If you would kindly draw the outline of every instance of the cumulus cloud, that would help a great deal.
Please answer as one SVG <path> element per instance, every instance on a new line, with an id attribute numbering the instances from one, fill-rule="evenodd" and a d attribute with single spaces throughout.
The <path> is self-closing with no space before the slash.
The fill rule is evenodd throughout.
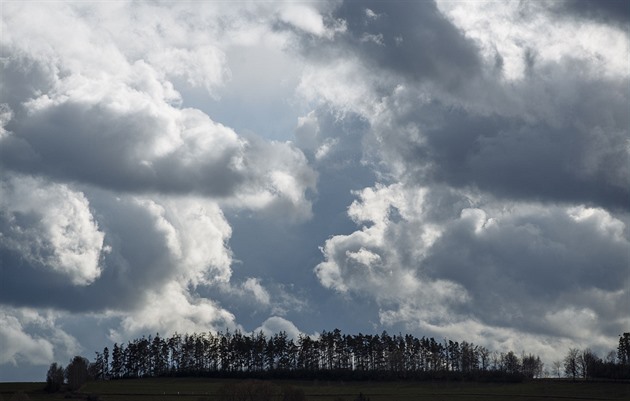
<path id="1" fill-rule="evenodd" d="M 565 15 L 572 15 L 578 18 L 589 19 L 604 22 L 612 22 L 620 25 L 618 26 L 627 28 L 628 21 L 630 20 L 630 11 L 622 1 L 612 0 L 594 1 L 596 0 L 566 0 L 558 3 L 551 3 L 551 9 L 557 12 L 560 16 Z"/>
<path id="2" fill-rule="evenodd" d="M 49 305 L 72 310 L 102 310 L 134 307 L 145 300 L 146 293 L 158 290 L 173 280 L 185 287 L 228 281 L 231 274 L 231 253 L 226 244 L 231 234 L 231 229 L 217 204 L 202 198 L 173 198 L 117 196 L 97 190 L 87 193 L 96 223 L 104 235 L 103 246 L 108 251 L 101 253 L 99 277 L 93 281 L 87 289 L 76 285 L 53 271 L 49 271 L 29 262 L 19 250 L 7 247 L 3 249 L 3 284 L 6 288 L 0 296 L 6 302 L 15 302 L 28 305 Z"/>
<path id="3" fill-rule="evenodd" d="M 80 351 L 80 345 L 75 338 L 55 325 L 56 315 L 52 312 L 41 312 L 27 308 L 15 308 L 3 306 L 0 309 L 0 339 L 3 345 L 0 355 L 0 365 L 8 363 L 17 366 L 24 363 L 38 365 L 48 364 L 54 357 L 66 359 L 71 357 L 74 352 Z"/>
<path id="4" fill-rule="evenodd" d="M 432 181 L 458 187 L 476 187 L 504 198 L 590 203 L 605 207 L 628 208 L 628 119 L 626 111 L 629 98 L 623 90 L 627 85 L 629 71 L 623 54 L 627 54 L 630 42 L 625 34 L 617 29 L 594 23 L 589 27 L 593 34 L 583 35 L 581 25 L 570 19 L 558 25 L 548 23 L 553 16 L 538 9 L 520 9 L 512 4 L 499 7 L 494 3 L 449 3 L 440 5 L 458 28 L 441 42 L 447 48 L 464 47 L 460 55 L 470 52 L 478 68 L 457 72 L 467 79 L 453 80 L 415 65 L 416 74 L 429 74 L 419 82 L 404 71 L 380 64 L 378 51 L 348 52 L 311 71 L 307 69 L 300 86 L 301 93 L 309 99 L 318 99 L 323 107 L 330 107 L 342 117 L 351 113 L 359 114 L 371 126 L 363 141 L 364 158 L 388 179 L 424 185 Z M 364 30 L 365 13 L 348 5 L 347 9 L 356 11 L 357 25 L 349 24 L 349 32 Z M 511 35 L 500 34 L 501 25 L 492 23 L 496 18 L 516 23 Z M 532 37 L 532 24 L 551 26 L 549 34 Z M 445 29 L 454 29 L 443 16 L 430 22 Z M 421 44 L 432 35 L 424 31 L 414 36 Z M 577 38 L 567 43 L 551 39 L 556 36 Z M 457 66 L 471 64 L 456 62 L 443 55 L 445 63 Z M 432 60 L 440 60 L 440 52 L 426 51 Z M 345 42 L 340 42 L 337 49 L 345 49 Z M 516 63 L 525 62 L 520 71 Z M 563 44 L 556 49 L 552 45 L 558 42 Z M 430 9 L 420 15 L 432 15 Z"/>
<path id="5" fill-rule="evenodd" d="M 426 274 L 422 263 L 426 253 L 441 234 L 441 228 L 426 220 L 424 212 L 425 189 L 408 190 L 396 184 L 388 187 L 380 186 L 365 189 L 359 194 L 360 200 L 352 203 L 348 213 L 355 222 L 363 225 L 361 229 L 348 235 L 340 235 L 330 238 L 322 249 L 325 260 L 315 268 L 315 272 L 323 286 L 361 297 L 373 297 L 384 307 L 404 304 L 413 305 L 416 311 L 430 321 L 436 322 L 449 319 L 449 305 L 467 302 L 470 298 L 466 288 L 452 280 L 433 277 Z"/>
<path id="6" fill-rule="evenodd" d="M 410 4 L 391 2 L 366 2 L 359 4 L 348 1 L 341 4 L 334 12 L 334 17 L 346 21 L 347 29 L 335 44 L 336 48 L 328 50 L 333 54 L 344 58 L 344 52 L 359 58 L 365 66 L 380 68 L 387 74 L 399 74 L 399 79 L 408 79 L 415 82 L 429 80 L 447 88 L 453 88 L 479 72 L 480 63 L 474 44 L 462 35 L 458 31 L 439 11 L 434 2 L 417 2 Z M 316 49 L 314 53 L 319 54 L 320 49 Z M 367 14 L 366 7 L 372 12 Z"/>
<path id="7" fill-rule="evenodd" d="M 280 11 L 280 19 L 285 22 L 290 24 L 306 32 L 320 37 L 325 35 L 326 30 L 322 16 L 317 11 L 307 5 L 299 4 L 290 4 Z"/>
<path id="8" fill-rule="evenodd" d="M 301 333 L 299 329 L 290 321 L 281 317 L 276 316 L 272 316 L 263 322 L 263 324 L 254 331 L 257 332 L 261 331 L 268 337 L 272 336 L 281 332 L 285 332 L 289 338 L 296 340 Z"/>
<path id="9" fill-rule="evenodd" d="M 402 324 L 409 329 L 418 329 L 438 335 L 458 333 L 465 338 L 470 327 L 476 327 L 476 338 L 497 348 L 509 333 L 520 332 L 542 353 L 544 342 L 580 344 L 589 341 L 603 349 L 614 345 L 614 335 L 628 324 L 623 305 L 628 295 L 627 250 L 630 244 L 625 223 L 600 208 L 547 206 L 532 203 L 498 204 L 459 193 L 461 203 L 476 207 L 463 207 L 459 215 L 440 210 L 454 195 L 394 184 L 387 187 L 381 185 L 363 190 L 349 209 L 349 214 L 362 228 L 352 233 L 331 237 L 322 249 L 325 260 L 314 269 L 322 285 L 355 298 L 372 298 L 377 301 L 381 323 L 389 325 Z"/>
<path id="10" fill-rule="evenodd" d="M 51 270 L 67 278 L 72 284 L 84 286 L 92 283 L 101 275 L 101 256 L 107 253 L 109 249 L 104 244 L 104 233 L 100 230 L 91 213 L 88 201 L 82 193 L 72 190 L 65 185 L 47 183 L 42 180 L 26 177 L 14 177 L 0 182 L 0 249 L 19 254 L 25 262 L 40 269 Z"/>
<path id="11" fill-rule="evenodd" d="M 248 291 L 252 293 L 256 301 L 264 305 L 269 304 L 270 300 L 270 296 L 266 289 L 261 285 L 259 279 L 252 278 L 248 278 L 243 285 L 244 290 Z"/>
<path id="12" fill-rule="evenodd" d="M 110 330 L 109 336 L 111 340 L 122 342 L 126 339 L 138 337 L 148 333 L 158 332 L 168 336 L 175 332 L 184 333 L 189 333 L 238 328 L 233 314 L 218 305 L 210 299 L 196 296 L 188 291 L 185 285 L 175 282 L 169 282 L 163 288 L 147 292 L 145 301 L 135 309 L 121 313 L 114 313 L 109 316 L 120 317 L 120 322 L 118 326 Z"/>
<path id="13" fill-rule="evenodd" d="M 362 82 L 359 88 L 373 94 L 351 103 L 354 111 L 362 113 L 370 123 L 373 136 L 367 142 L 367 149 L 390 178 L 407 183 L 399 193 L 433 182 L 468 188 L 479 188 L 501 198 L 593 202 L 602 206 L 627 207 L 627 184 L 627 118 L 620 111 L 629 104 L 626 95 L 614 94 L 615 88 L 624 87 L 628 69 L 617 69 L 611 76 L 603 77 L 586 63 L 577 71 L 562 60 L 546 60 L 537 65 L 531 64 L 525 82 L 502 86 L 480 74 L 458 89 L 480 82 L 496 97 L 484 104 L 483 93 L 468 102 L 465 88 L 456 98 L 439 90 L 430 92 L 423 86 L 392 84 L 390 95 L 378 97 L 383 91 L 382 80 Z M 442 198 L 438 210 L 429 210 L 406 229 L 417 243 L 412 244 L 400 239 L 397 217 L 383 225 L 383 216 L 392 213 L 387 207 L 375 208 L 363 192 L 360 203 L 353 204 L 348 213 L 354 218 L 364 215 L 371 224 L 352 234 L 330 238 L 323 249 L 325 261 L 316 267 L 316 273 L 324 286 L 359 296 L 376 298 L 383 307 L 380 314 L 382 321 L 390 324 L 415 322 L 419 328 L 439 333 L 442 326 L 453 332 L 455 324 L 477 310 L 490 311 L 487 317 L 475 316 L 489 327 L 515 327 L 536 332 L 531 338 L 550 332 L 555 336 L 574 336 L 574 340 L 583 341 L 590 336 L 604 338 L 622 327 L 608 331 L 610 322 L 618 322 L 624 294 L 627 261 L 622 252 L 628 241 L 620 236 L 624 224 L 616 218 L 617 235 L 608 236 L 586 225 L 572 226 L 576 223 L 563 208 L 533 207 L 522 228 L 543 224 L 538 230 L 539 237 L 520 238 L 516 232 L 503 232 L 490 243 L 470 251 L 462 250 L 463 238 L 458 238 L 445 247 L 441 246 L 452 233 L 448 231 L 449 223 L 431 221 L 431 215 L 442 215 L 464 200 Z M 444 280 L 460 290 L 465 302 L 455 303 L 444 314 L 453 321 L 433 321 L 419 297 L 401 295 L 393 308 L 387 304 L 389 293 L 405 294 L 405 284 L 417 282 L 420 272 L 429 283 Z M 592 259 L 581 252 L 579 241 L 568 238 L 548 238 L 566 231 L 583 231 L 589 242 L 613 247 L 607 257 L 596 252 Z M 558 316 L 566 315 L 583 322 L 581 334 L 554 331 L 559 326 L 552 312 L 542 325 L 535 320 L 557 301 Z M 466 221 L 470 232 L 478 233 L 495 222 L 482 209 L 462 209 L 460 221 Z M 494 275 L 481 278 L 477 287 L 470 286 L 463 277 L 476 277 L 495 258 L 487 253 L 489 246 L 516 258 L 499 262 Z M 520 280 L 508 278 L 513 268 L 524 279 L 532 267 L 523 264 L 533 263 L 549 274 L 558 274 L 553 284 L 539 274 L 527 275 L 531 282 L 523 297 L 512 303 L 514 293 L 523 290 Z M 583 293 L 585 285 L 606 299 L 606 305 L 596 312 L 589 307 L 593 299 L 587 296 L 582 307 L 570 293 Z M 436 245 L 429 247 L 430 258 L 409 249 L 425 250 L 420 228 L 435 226 Z M 617 285 L 613 288 L 588 275 L 598 275 L 598 267 L 614 270 Z M 453 273 L 445 276 L 438 259 L 457 255 L 464 252 L 453 266 Z M 548 98 L 536 86 L 541 84 L 558 87 L 563 100 Z M 519 255 L 499 238 L 514 238 L 517 248 L 532 247 L 531 253 Z M 560 255 L 538 249 L 535 244 L 554 244 L 568 253 Z M 329 104 L 346 111 L 349 102 L 334 96 L 325 96 Z M 400 283 L 393 280 L 404 267 L 416 272 Z M 590 103 L 591 97 L 574 95 L 587 87 L 594 92 L 599 104 Z M 561 288 L 566 290 L 560 297 L 538 302 L 540 294 L 550 295 Z M 488 283 L 497 283 L 506 293 L 483 292 Z M 594 112 L 603 102 L 611 113 L 600 119 Z M 390 254 L 412 256 L 401 263 L 389 263 Z M 460 296 L 434 286 L 437 293 L 456 300 Z M 612 217 L 602 209 L 589 209 L 596 215 Z M 394 206 L 398 204 L 383 193 L 379 198 Z M 487 298 L 488 304 L 474 306 L 479 298 Z M 587 261 L 582 266 L 573 256 Z M 460 316 L 458 309 L 470 304 Z M 584 82 L 585 70 L 592 79 Z M 456 175 L 451 175 L 453 166 L 458 166 Z M 584 110 L 577 115 L 567 110 Z M 551 227 L 565 226 L 558 232 Z M 384 283 L 370 288 L 369 283 Z M 391 275 L 378 274 L 383 270 Z"/>
<path id="14" fill-rule="evenodd" d="M 188 105 L 190 94 L 201 90 L 209 101 L 218 101 L 223 87 L 232 80 L 231 60 L 264 42 L 274 58 L 281 53 L 288 36 L 276 25 L 281 16 L 300 30 L 326 37 L 340 27 L 322 17 L 326 12 L 314 9 L 305 20 L 282 5 L 244 5 L 240 9 L 210 5 L 205 7 L 123 2 L 104 4 L 49 4 L 31 9 L 28 4 L 14 3 L 3 9 L 2 62 L 3 78 L 0 99 L 0 192 L 0 272 L 2 276 L 0 303 L 16 308 L 51 308 L 74 313 L 69 319 L 82 333 L 81 322 L 95 316 L 108 323 L 109 338 L 119 342 L 152 330 L 166 333 L 239 327 L 234 315 L 212 297 L 212 287 L 230 287 L 233 257 L 228 242 L 233 231 L 223 211 L 257 213 L 265 218 L 299 222 L 312 217 L 312 199 L 318 178 L 302 151 L 289 141 L 268 140 L 251 132 L 241 133 L 217 121 L 205 110 Z M 62 345 L 40 335 L 40 329 L 12 311 L 6 313 L 3 335 L 9 345 L 0 363 L 40 364 L 58 357 L 55 350 Z M 249 293 L 260 305 L 270 305 L 271 297 L 258 279 L 250 278 L 234 296 L 247 298 Z M 53 317 L 46 323 L 49 331 L 61 324 Z M 236 87 L 243 95 L 254 82 Z"/>
<path id="15" fill-rule="evenodd" d="M 184 193 L 195 193 L 221 198 L 237 198 L 243 205 L 249 200 L 254 208 L 263 208 L 278 198 L 286 206 L 296 206 L 296 215 L 308 216 L 308 202 L 302 193 L 313 189 L 316 175 L 305 163 L 298 150 L 285 143 L 266 143 L 255 138 L 246 139 L 197 109 L 179 107 L 181 96 L 168 77 L 182 73 L 194 84 L 201 78 L 222 81 L 220 68 L 205 68 L 206 64 L 224 65 L 224 57 L 213 47 L 167 50 L 156 56 L 150 50 L 145 58 L 119 43 L 120 38 L 111 32 L 99 37 L 94 29 L 90 29 L 86 20 L 75 18 L 80 29 L 86 31 L 68 46 L 56 42 L 44 49 L 28 45 L 42 39 L 42 35 L 55 36 L 56 24 L 46 24 L 50 33 L 15 26 L 15 32 L 2 40 L 8 55 L 4 65 L 16 81 L 5 101 L 12 118 L 6 122 L 2 143 L 2 163 L 6 169 L 47 176 L 55 180 L 83 182 L 118 191 Z M 9 25 L 18 24 L 26 14 L 17 6 L 7 10 Z M 186 70 L 194 67 L 193 57 L 215 60 L 201 63 L 200 71 L 193 74 Z M 61 23 L 71 17 L 63 11 L 66 6 L 51 10 Z M 85 49 L 104 48 L 106 52 L 93 54 Z M 261 203 L 252 201 L 259 194 L 269 200 Z M 100 59 L 104 65 L 98 68 L 93 63 Z M 158 31 L 145 33 L 161 38 Z M 42 78 L 29 81 L 31 74 Z"/>
<path id="16" fill-rule="evenodd" d="M 264 144 L 254 139 L 249 141 L 238 136 L 233 130 L 214 122 L 204 113 L 195 109 L 182 109 L 171 106 L 163 97 L 161 92 L 155 97 L 149 93 L 125 86 L 115 87 L 92 88 L 93 82 L 88 82 L 70 96 L 65 92 L 52 99 L 49 94 L 26 103 L 26 119 L 10 121 L 9 132 L 3 137 L 2 158 L 5 168 L 26 172 L 43 174 L 62 181 L 76 181 L 98 185 L 107 189 L 141 192 L 199 193 L 219 198 L 243 196 L 243 204 L 247 197 L 262 191 L 272 199 L 285 198 L 288 204 L 300 208 L 305 200 L 301 194 L 314 185 L 315 175 L 304 163 L 298 151 L 283 143 Z M 149 65 L 141 62 L 131 66 L 131 70 L 143 70 L 148 78 L 154 73 Z M 278 183 L 278 174 L 291 176 L 294 171 L 301 175 Z M 103 88 L 102 97 L 96 93 Z"/>

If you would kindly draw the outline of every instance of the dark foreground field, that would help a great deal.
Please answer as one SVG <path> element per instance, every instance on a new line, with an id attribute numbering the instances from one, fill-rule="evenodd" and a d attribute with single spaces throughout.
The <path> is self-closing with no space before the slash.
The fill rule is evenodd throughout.
<path id="1" fill-rule="evenodd" d="M 559 400 L 630 400 L 630 383 L 580 382 L 573 382 L 558 380 L 536 380 L 531 382 L 512 384 L 474 383 L 466 382 L 377 382 L 350 382 L 346 383 L 332 382 L 272 381 L 272 386 L 280 392 L 283 386 L 290 386 L 303 389 L 307 400 L 322 401 L 354 401 L 361 392 L 372 401 L 451 400 L 461 401 L 484 400 L 525 400 L 529 401 L 542 400 L 548 401 Z M 48 394 L 43 391 L 44 383 L 0 383 L 0 400 L 36 400 L 75 399 L 109 401 L 151 401 L 174 401 L 178 400 L 201 401 L 219 401 L 221 388 L 243 382 L 235 380 L 201 379 L 191 378 L 164 378 L 160 379 L 143 379 L 91 382 L 82 387 L 77 394 L 66 393 Z"/>

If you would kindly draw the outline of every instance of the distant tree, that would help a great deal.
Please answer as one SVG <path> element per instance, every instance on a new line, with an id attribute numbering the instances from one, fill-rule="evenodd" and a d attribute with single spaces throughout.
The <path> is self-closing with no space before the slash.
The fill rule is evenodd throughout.
<path id="1" fill-rule="evenodd" d="M 559 378 L 561 377 L 562 361 L 558 360 L 556 360 L 552 362 L 552 374 Z"/>
<path id="2" fill-rule="evenodd" d="M 490 359 L 490 351 L 486 348 L 482 346 L 480 346 L 478 350 L 479 356 L 481 363 L 481 369 L 482 371 L 486 371 L 489 365 Z"/>
<path id="3" fill-rule="evenodd" d="M 51 393 L 59 391 L 64 382 L 64 369 L 55 362 L 50 365 L 46 378 L 46 391 Z"/>
<path id="4" fill-rule="evenodd" d="M 81 356 L 75 356 L 66 368 L 65 373 L 66 378 L 69 390 L 76 390 L 80 388 L 83 384 L 87 382 L 88 378 L 88 373 L 89 361 L 85 358 Z"/>
<path id="5" fill-rule="evenodd" d="M 116 342 L 113 347 L 112 354 L 111 370 L 110 371 L 112 377 L 117 378 L 122 377 L 123 367 L 123 345 L 119 346 Z"/>
<path id="6" fill-rule="evenodd" d="M 105 347 L 103 351 L 103 379 L 108 379 L 109 377 L 109 351 L 108 347 Z"/>
<path id="7" fill-rule="evenodd" d="M 580 351 L 575 348 L 571 348 L 568 352 L 564 359 L 564 363 L 565 375 L 575 380 L 578 375 L 578 358 Z"/>
<path id="8" fill-rule="evenodd" d="M 630 332 L 626 332 L 619 338 L 619 342 L 617 354 L 617 357 L 621 365 L 630 365 Z"/>
<path id="9" fill-rule="evenodd" d="M 519 358 L 511 351 L 503 356 L 503 364 L 505 371 L 509 374 L 517 374 L 521 372 L 521 364 Z"/>
<path id="10" fill-rule="evenodd" d="M 542 376 L 543 368 L 543 364 L 539 357 L 531 354 L 527 356 L 523 355 L 522 360 L 522 371 L 523 375 L 527 378 L 533 378 Z"/>
<path id="11" fill-rule="evenodd" d="M 588 348 L 579 353 L 577 360 L 579 373 L 582 378 L 592 377 L 594 372 L 599 364 L 603 362 Z"/>

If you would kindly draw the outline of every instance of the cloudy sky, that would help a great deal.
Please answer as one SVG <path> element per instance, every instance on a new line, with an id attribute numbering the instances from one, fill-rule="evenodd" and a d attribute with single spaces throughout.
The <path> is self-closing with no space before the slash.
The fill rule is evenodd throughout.
<path id="1" fill-rule="evenodd" d="M 630 10 L 626 1 L 334 1 L 306 2 L 28 2 L 2 1 L 0 47 L 0 380 L 42 380 L 51 361 L 67 363 L 74 354 L 93 358 L 95 350 L 144 335 L 232 329 L 312 334 L 336 328 L 349 333 L 402 333 L 471 341 L 499 351 L 534 352 L 548 362 L 562 357 L 569 347 L 590 347 L 602 356 L 615 348 L 620 333 L 630 330 L 630 184 L 629 86 Z"/>

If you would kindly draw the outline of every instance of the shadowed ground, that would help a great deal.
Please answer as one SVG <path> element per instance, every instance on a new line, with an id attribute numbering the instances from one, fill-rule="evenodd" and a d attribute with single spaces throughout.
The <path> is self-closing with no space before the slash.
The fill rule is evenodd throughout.
<path id="1" fill-rule="evenodd" d="M 373 401 L 449 400 L 460 401 L 487 400 L 522 400 L 526 401 L 545 400 L 630 400 L 630 382 L 573 382 L 561 380 L 535 380 L 530 382 L 511 384 L 505 384 L 462 382 L 361 382 L 273 381 L 273 385 L 279 389 L 283 386 L 289 385 L 303 389 L 307 400 L 324 401 L 354 401 L 360 392 Z M 151 400 L 160 401 L 188 400 L 195 401 L 220 401 L 219 390 L 227 384 L 240 383 L 236 380 L 225 380 L 194 378 L 159 378 L 91 382 L 83 386 L 77 394 L 64 393 L 48 394 L 43 391 L 44 383 L 0 383 L 0 395 L 4 401 L 13 400 L 43 400 L 66 399 L 88 399 L 106 401 L 147 401 Z"/>

